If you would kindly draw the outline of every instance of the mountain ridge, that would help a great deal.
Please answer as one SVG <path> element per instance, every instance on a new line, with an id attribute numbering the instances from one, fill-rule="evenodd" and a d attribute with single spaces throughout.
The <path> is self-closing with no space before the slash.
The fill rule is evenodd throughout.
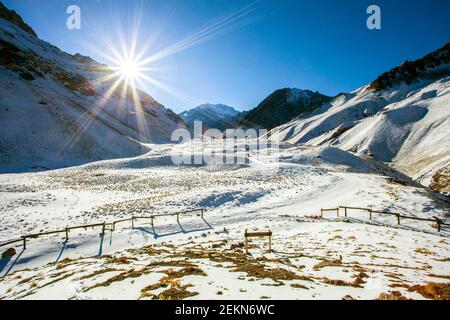
<path id="1" fill-rule="evenodd" d="M 37 35 L 35 31 L 27 24 L 23 21 L 22 17 L 13 10 L 8 9 L 0 0 L 0 19 L 3 19 L 8 21 L 16 25 L 23 30 L 32 35 L 36 37 L 37 37 Z"/>
<path id="2" fill-rule="evenodd" d="M 56 168 L 85 163 L 99 160 L 140 155 L 149 150 L 147 143 L 161 143 L 170 142 L 171 132 L 180 127 L 185 127 L 183 120 L 152 97 L 137 89 L 139 99 L 134 99 L 131 88 L 124 83 L 116 83 L 112 76 L 113 72 L 108 67 L 80 54 L 71 55 L 40 39 L 25 29 L 18 19 L 9 17 L 9 21 L 0 17 L 0 100 L 0 164 L 3 172 L 29 171 L 33 168 Z"/>
<path id="3" fill-rule="evenodd" d="M 179 115 L 186 123 L 192 131 L 195 121 L 201 121 L 204 129 L 217 129 L 222 131 L 227 129 L 231 129 L 235 127 L 238 123 L 238 118 L 241 113 L 232 107 L 222 104 L 216 104 L 206 103 L 184 111 L 179 114 Z"/>
<path id="4" fill-rule="evenodd" d="M 333 98 L 306 116 L 301 116 L 274 129 L 272 133 L 279 132 L 280 140 L 286 143 L 310 146 L 333 146 L 356 154 L 360 156 L 388 163 L 394 168 L 425 185 L 434 187 L 436 191 L 448 189 L 435 181 L 448 181 L 435 175 L 450 167 L 450 85 L 450 46 L 448 44 L 418 60 L 405 63 L 388 71 L 370 83 L 350 92 Z"/>
<path id="5" fill-rule="evenodd" d="M 275 127 L 285 123 L 303 114 L 310 113 L 332 98 L 316 92 L 294 88 L 283 88 L 276 90 L 267 97 L 255 108 L 247 112 L 240 121 L 240 124 L 247 127 L 258 127 L 266 129 L 272 129 Z"/>

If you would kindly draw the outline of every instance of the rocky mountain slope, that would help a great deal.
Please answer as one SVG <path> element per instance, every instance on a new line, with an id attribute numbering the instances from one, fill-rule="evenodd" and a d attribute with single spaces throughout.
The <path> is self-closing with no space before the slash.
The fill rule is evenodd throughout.
<path id="1" fill-rule="evenodd" d="M 266 129 L 271 129 L 287 122 L 297 117 L 311 112 L 322 105 L 324 103 L 330 100 L 330 97 L 328 97 L 319 93 L 307 90 L 303 90 L 292 88 L 283 88 L 275 91 L 264 100 L 255 108 L 247 113 L 241 120 L 241 125 L 252 127 L 258 127 Z"/>
<path id="2" fill-rule="evenodd" d="M 436 182 L 449 180 L 435 175 L 446 171 L 450 164 L 450 43 L 442 48 L 422 58 L 412 62 L 408 61 L 384 74 L 371 83 L 350 93 L 340 95 L 318 108 L 312 113 L 278 127 L 281 140 L 289 143 L 315 146 L 320 145 L 333 145 L 361 156 L 371 158 L 388 163 L 413 178 L 426 185 L 440 185 L 437 191 L 449 189 Z"/>
<path id="3" fill-rule="evenodd" d="M 122 83 L 115 86 L 116 79 L 110 76 L 114 73 L 105 66 L 79 54 L 71 55 L 38 38 L 33 30 L 14 12 L 0 4 L 0 166 L 4 172 L 60 167 L 103 159 L 132 156 L 145 152 L 149 148 L 142 143 L 159 143 L 169 141 L 171 132 L 185 123 L 177 115 L 143 92 L 138 91 L 139 99 L 134 99 L 131 88 L 127 87 Z"/>
<path id="4" fill-rule="evenodd" d="M 179 114 L 179 115 L 186 123 L 190 129 L 194 129 L 194 121 L 201 121 L 204 129 L 212 128 L 221 130 L 222 131 L 227 129 L 234 128 L 238 123 L 238 119 L 240 112 L 229 106 L 221 104 L 211 104 L 207 103 L 185 111 Z"/>

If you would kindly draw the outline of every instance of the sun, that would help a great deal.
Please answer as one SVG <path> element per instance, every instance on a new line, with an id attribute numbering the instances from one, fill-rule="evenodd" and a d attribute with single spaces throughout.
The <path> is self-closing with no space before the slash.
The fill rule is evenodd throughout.
<path id="1" fill-rule="evenodd" d="M 130 83 L 134 83 L 137 81 L 141 74 L 141 69 L 138 62 L 134 59 L 128 58 L 121 60 L 117 67 L 120 74 L 126 81 Z"/>
<path id="2" fill-rule="evenodd" d="M 111 79 L 115 79 L 117 83 L 124 83 L 128 86 L 133 87 L 144 85 L 143 84 L 148 77 L 147 73 L 153 70 L 154 68 L 147 67 L 149 63 L 142 59 L 142 54 L 135 54 L 134 46 L 127 47 L 123 45 L 121 55 L 119 52 L 121 51 L 112 50 L 113 56 L 108 59 L 112 62 L 108 68 L 114 72 L 110 75 L 105 78 Z"/>
<path id="3" fill-rule="evenodd" d="M 140 81 L 141 81 L 144 76 L 143 71 L 144 73 L 145 69 L 140 61 L 136 58 L 128 54 L 124 54 L 123 56 L 119 56 L 114 62 L 114 66 L 110 67 L 115 71 L 115 75 L 119 78 L 119 81 L 124 81 L 128 85 L 134 86 Z"/>

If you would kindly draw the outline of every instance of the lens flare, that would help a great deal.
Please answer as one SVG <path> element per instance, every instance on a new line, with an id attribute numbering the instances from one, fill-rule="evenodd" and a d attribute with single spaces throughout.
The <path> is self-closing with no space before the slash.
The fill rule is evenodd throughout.
<path id="1" fill-rule="evenodd" d="M 118 69 L 121 75 L 129 82 L 134 82 L 139 75 L 140 72 L 138 64 L 132 59 L 129 59 L 122 61 Z"/>
<path id="2" fill-rule="evenodd" d="M 126 32 L 128 30 L 122 22 L 121 11 L 112 16 L 111 20 L 117 22 L 115 32 L 109 35 L 104 33 L 104 28 L 93 20 L 84 23 L 99 41 L 94 43 L 85 43 L 91 50 L 99 55 L 107 63 L 104 67 L 92 81 L 92 85 L 100 92 L 100 97 L 84 115 L 78 124 L 77 132 L 62 149 L 61 153 L 69 149 L 83 134 L 109 101 L 118 97 L 118 110 L 130 110 L 135 116 L 138 128 L 138 133 L 144 138 L 148 136 L 148 128 L 146 107 L 141 96 L 143 92 L 139 90 L 158 89 L 166 92 L 189 104 L 199 104 L 205 100 L 190 95 L 175 87 L 169 85 L 155 78 L 157 72 L 162 70 L 155 67 L 155 63 L 163 59 L 186 50 L 194 46 L 224 35 L 263 18 L 257 14 L 257 9 L 260 5 L 259 0 L 222 16 L 214 19 L 208 24 L 194 32 L 188 34 L 172 44 L 153 52 L 152 47 L 161 35 L 163 30 L 154 30 L 152 34 L 140 35 L 143 29 L 141 25 L 144 8 L 144 0 L 138 0 L 130 33 Z"/>

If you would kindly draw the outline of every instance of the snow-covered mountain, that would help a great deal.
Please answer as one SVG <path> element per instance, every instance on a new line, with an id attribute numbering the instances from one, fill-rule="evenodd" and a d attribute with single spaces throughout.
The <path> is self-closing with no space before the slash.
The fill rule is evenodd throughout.
<path id="1" fill-rule="evenodd" d="M 189 128 L 193 129 L 195 121 L 202 121 L 203 125 L 203 129 L 212 128 L 222 130 L 233 128 L 238 124 L 238 119 L 240 112 L 229 106 L 221 104 L 214 104 L 206 103 L 185 111 L 178 115 L 185 121 Z"/>
<path id="2" fill-rule="evenodd" d="M 384 74 L 371 83 L 347 94 L 341 94 L 306 116 L 302 116 L 277 128 L 280 132 L 280 139 L 293 144 L 316 145 L 332 145 L 359 155 L 390 163 L 394 167 L 422 183 L 428 185 L 433 181 L 432 185 L 437 191 L 448 193 L 448 185 L 438 183 L 446 179 L 442 177 L 442 172 L 447 172 L 450 165 L 450 43 L 442 48 L 418 60 L 412 62 L 408 61 Z"/>
<path id="3" fill-rule="evenodd" d="M 301 115 L 306 114 L 314 110 L 325 102 L 330 100 L 330 98 L 317 92 L 313 92 L 308 90 L 302 90 L 294 88 L 286 88 L 277 90 L 271 94 L 256 107 L 243 116 L 241 120 L 241 125 L 252 127 L 259 127 L 267 129 L 271 129 L 287 122 Z"/>
<path id="4" fill-rule="evenodd" d="M 139 91 L 139 99 L 134 99 L 131 89 L 123 84 L 114 87 L 115 79 L 111 78 L 112 71 L 88 57 L 79 54 L 71 55 L 38 38 L 35 32 L 13 11 L 9 10 L 0 3 L 0 167 L 5 171 L 26 170 L 43 167 L 57 167 L 103 159 L 138 155 L 149 149 L 143 143 L 147 142 L 158 143 L 169 141 L 171 132 L 185 123 L 177 115 L 143 92 Z"/>

